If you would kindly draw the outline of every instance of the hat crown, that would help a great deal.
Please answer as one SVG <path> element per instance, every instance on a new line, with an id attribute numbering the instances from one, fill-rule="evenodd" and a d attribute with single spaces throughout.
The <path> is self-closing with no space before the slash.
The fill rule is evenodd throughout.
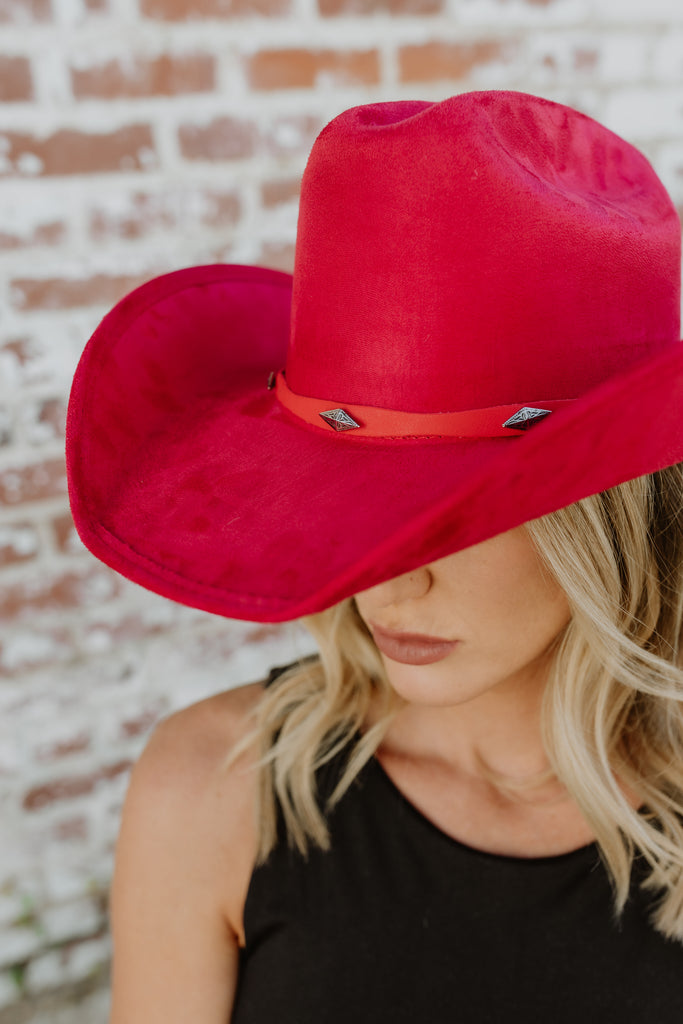
<path id="1" fill-rule="evenodd" d="M 343 402 L 420 412 L 448 411 L 576 397 L 620 370 L 680 340 L 680 224 L 671 200 L 646 158 L 635 148 L 587 116 L 568 107 L 522 93 L 495 91 L 464 94 L 438 103 L 407 101 L 354 107 L 331 121 L 316 139 L 302 182 L 287 370 L 288 385 L 297 393 Z"/>

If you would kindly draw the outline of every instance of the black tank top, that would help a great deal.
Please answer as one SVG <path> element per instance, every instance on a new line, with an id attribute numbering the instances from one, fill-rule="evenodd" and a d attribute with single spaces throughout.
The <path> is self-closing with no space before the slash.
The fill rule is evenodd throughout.
<path id="1" fill-rule="evenodd" d="M 620 923 L 613 918 L 611 888 L 595 843 L 558 856 L 523 858 L 492 854 L 469 847 L 442 832 L 408 801 L 373 757 L 329 816 L 331 847 L 327 852 L 312 847 L 306 859 L 288 848 L 280 821 L 280 839 L 267 862 L 252 872 L 244 917 L 246 944 L 242 951 L 232 1024 L 602 1024 L 683 1024 L 683 944 L 664 939 L 648 922 L 648 901 L 636 884 L 645 873 L 642 860 L 634 861 L 631 893 Z M 321 795 L 329 794 L 342 759 L 328 764 L 318 777 Z M 273 669 L 269 682 L 285 670 Z"/>

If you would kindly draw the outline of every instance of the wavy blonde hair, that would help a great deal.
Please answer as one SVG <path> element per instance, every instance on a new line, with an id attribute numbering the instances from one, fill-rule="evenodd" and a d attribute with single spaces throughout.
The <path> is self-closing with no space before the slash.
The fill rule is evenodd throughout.
<path id="1" fill-rule="evenodd" d="M 524 525 L 539 554 L 568 597 L 572 617 L 556 641 L 542 706 L 542 735 L 552 774 L 566 786 L 594 833 L 612 885 L 615 917 L 619 917 L 628 898 L 633 857 L 639 852 L 650 867 L 642 887 L 660 893 L 650 921 L 661 934 L 683 942 L 683 667 L 681 663 L 681 634 L 683 622 L 683 463 L 618 485 Z M 351 598 L 302 620 L 319 645 L 319 659 L 297 662 L 266 690 L 256 709 L 254 728 L 224 762 L 227 768 L 244 748 L 258 739 L 263 754 L 259 764 L 259 863 L 263 863 L 276 841 L 278 803 L 290 844 L 305 853 L 310 842 L 328 849 L 329 837 L 325 816 L 377 749 L 400 702 L 389 685 L 379 653 Z M 316 797 L 316 771 L 347 747 L 345 766 L 325 808 Z M 370 730 L 360 732 L 372 700 L 378 700 L 382 712 Z M 616 776 L 639 797 L 645 808 L 636 811 L 625 797 Z"/>

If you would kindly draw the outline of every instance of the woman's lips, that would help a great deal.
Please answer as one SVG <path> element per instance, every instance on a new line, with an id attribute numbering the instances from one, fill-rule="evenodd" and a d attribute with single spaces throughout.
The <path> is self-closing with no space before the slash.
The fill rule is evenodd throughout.
<path id="1" fill-rule="evenodd" d="M 416 634 L 391 632 L 371 624 L 371 629 L 376 645 L 380 651 L 392 660 L 405 664 L 424 665 L 436 662 L 446 657 L 454 648 L 458 642 Z"/>

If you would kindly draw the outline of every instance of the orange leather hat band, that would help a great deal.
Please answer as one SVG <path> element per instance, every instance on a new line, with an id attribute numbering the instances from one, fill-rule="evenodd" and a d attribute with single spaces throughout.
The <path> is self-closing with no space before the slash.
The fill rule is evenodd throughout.
<path id="1" fill-rule="evenodd" d="M 400 411 L 383 408 L 345 403 L 299 395 L 291 391 L 281 370 L 275 376 L 273 382 L 278 400 L 287 410 L 306 422 L 331 432 L 345 431 L 350 435 L 393 438 L 402 437 L 448 437 L 477 438 L 503 436 L 519 436 L 554 411 L 571 404 L 574 399 L 538 401 L 524 405 L 518 403 L 456 412 L 426 413 Z M 505 426 L 512 419 L 512 425 Z"/>

